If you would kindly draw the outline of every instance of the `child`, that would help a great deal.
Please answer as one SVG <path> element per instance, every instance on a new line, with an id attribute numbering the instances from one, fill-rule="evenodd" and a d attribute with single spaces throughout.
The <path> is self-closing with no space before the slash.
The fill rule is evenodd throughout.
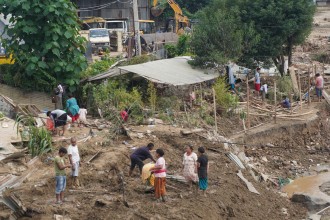
<path id="1" fill-rule="evenodd" d="M 59 150 L 59 156 L 56 156 L 54 160 L 54 164 L 56 177 L 56 191 L 55 189 L 56 197 L 56 204 L 60 204 L 63 202 L 64 198 L 64 192 L 66 185 L 66 175 L 65 168 L 69 168 L 72 166 L 70 165 L 65 165 L 64 162 L 64 158 L 63 158 L 67 153 L 67 152 L 66 148 L 62 147 Z"/>
<path id="2" fill-rule="evenodd" d="M 203 191 L 204 196 L 206 196 L 206 190 L 208 186 L 208 169 L 209 171 L 208 157 L 203 153 L 205 153 L 205 149 L 203 147 L 199 147 L 198 150 L 197 169 L 199 180 L 199 189 Z"/>
<path id="3" fill-rule="evenodd" d="M 155 189 L 155 196 L 157 201 L 159 201 L 161 196 L 163 202 L 167 201 L 165 200 L 166 188 L 165 190 L 166 181 L 166 174 L 165 159 L 163 158 L 164 154 L 164 151 L 161 149 L 157 149 L 156 152 L 156 156 L 157 160 L 155 166 L 149 170 L 152 171 L 154 173 L 155 177 L 154 187 Z"/>
<path id="4" fill-rule="evenodd" d="M 78 178 L 80 163 L 80 159 L 79 152 L 76 139 L 77 138 L 73 137 L 71 139 L 71 145 L 69 146 L 67 151 L 68 151 L 69 160 L 71 165 L 72 173 L 71 171 L 72 181 L 72 186 L 74 187 L 78 187 L 80 186 Z"/>

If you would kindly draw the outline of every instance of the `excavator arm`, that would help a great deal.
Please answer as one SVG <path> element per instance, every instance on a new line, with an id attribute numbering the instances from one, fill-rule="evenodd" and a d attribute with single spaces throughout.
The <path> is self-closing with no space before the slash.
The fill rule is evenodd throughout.
<path id="1" fill-rule="evenodd" d="M 189 21 L 188 17 L 184 16 L 181 7 L 174 1 L 176 0 L 167 0 L 167 2 L 173 10 L 175 14 L 176 32 L 177 33 L 178 33 L 180 24 L 181 23 L 185 26 L 189 26 Z M 159 0 L 153 0 L 153 7 L 157 7 L 158 1 Z"/>

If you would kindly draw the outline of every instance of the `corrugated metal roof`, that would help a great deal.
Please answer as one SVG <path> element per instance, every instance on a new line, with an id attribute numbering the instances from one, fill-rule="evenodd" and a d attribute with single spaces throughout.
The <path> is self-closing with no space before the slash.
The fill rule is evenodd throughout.
<path id="1" fill-rule="evenodd" d="M 216 78 L 220 75 L 212 70 L 202 69 L 193 68 L 188 62 L 192 58 L 188 57 L 177 57 L 170 59 L 166 59 L 155 61 L 134 65 L 119 67 L 119 69 L 124 70 L 128 72 L 132 72 L 141 76 L 151 81 L 159 83 L 172 85 L 177 86 L 184 85 L 195 84 L 203 82 Z"/>

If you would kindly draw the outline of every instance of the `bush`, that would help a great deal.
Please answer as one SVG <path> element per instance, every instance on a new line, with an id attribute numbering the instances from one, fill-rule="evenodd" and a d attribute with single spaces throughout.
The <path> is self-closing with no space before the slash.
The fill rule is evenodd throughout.
<path id="1" fill-rule="evenodd" d="M 177 54 L 177 47 L 175 45 L 167 44 L 169 45 L 165 45 L 165 47 L 167 58 L 174 58 Z"/>
<path id="2" fill-rule="evenodd" d="M 228 90 L 229 88 L 224 77 L 220 77 L 216 82 L 213 87 L 215 91 L 216 101 L 217 104 L 221 107 L 227 111 L 229 108 L 233 108 L 237 107 L 238 102 L 238 98 L 230 93 Z"/>
<path id="3" fill-rule="evenodd" d="M 288 95 L 293 91 L 293 87 L 291 77 L 289 76 L 284 76 L 279 78 L 278 77 L 277 83 L 277 87 L 278 91 L 286 95 Z"/>
<path id="4" fill-rule="evenodd" d="M 48 152 L 52 151 L 52 138 L 50 132 L 44 128 L 39 128 L 35 126 L 35 121 L 32 117 L 28 116 L 20 115 L 21 116 L 17 116 L 16 121 L 18 132 L 22 132 L 22 131 L 19 130 L 19 126 L 25 126 L 27 127 L 28 137 L 27 135 L 28 141 L 28 145 L 27 145 L 29 153 L 33 156 L 32 157 L 38 156 Z M 22 137 L 22 141 L 23 140 L 25 139 Z M 21 133 L 21 137 L 23 134 Z"/>
<path id="5" fill-rule="evenodd" d="M 104 72 L 108 70 L 117 60 L 114 58 L 106 58 L 106 59 L 94 62 L 94 63 L 88 66 L 88 67 L 85 71 L 81 72 L 80 77 L 81 79 L 85 79 L 96 75 Z"/>
<path id="6" fill-rule="evenodd" d="M 148 100 L 151 108 L 154 113 L 156 110 L 157 95 L 157 91 L 155 87 L 154 86 L 153 82 L 149 81 L 148 86 L 148 91 L 147 89 L 148 95 Z"/>

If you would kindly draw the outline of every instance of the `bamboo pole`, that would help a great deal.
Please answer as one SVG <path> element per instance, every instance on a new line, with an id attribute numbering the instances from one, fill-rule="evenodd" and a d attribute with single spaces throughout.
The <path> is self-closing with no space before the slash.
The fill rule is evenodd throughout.
<path id="1" fill-rule="evenodd" d="M 290 113 L 292 116 L 293 112 L 293 108 L 292 104 L 293 106 L 293 101 L 292 92 L 289 93 L 290 105 Z"/>
<path id="2" fill-rule="evenodd" d="M 275 106 L 274 110 L 275 114 L 274 112 L 274 122 L 276 125 L 276 120 L 277 116 L 276 118 L 277 114 L 277 104 L 276 89 L 276 81 L 274 81 L 274 108 Z"/>
<path id="3" fill-rule="evenodd" d="M 310 89 L 311 85 L 310 76 L 310 68 L 308 68 L 308 105 L 309 107 L 311 103 L 310 96 Z"/>
<path id="4" fill-rule="evenodd" d="M 247 94 L 247 130 L 250 129 L 250 116 L 249 112 L 250 96 L 250 91 L 248 83 L 248 76 L 246 76 L 246 80 Z"/>
<path id="5" fill-rule="evenodd" d="M 214 88 L 212 88 L 213 94 L 213 99 L 214 109 L 214 113 L 215 127 L 215 132 L 217 133 L 218 132 L 217 123 L 216 109 L 216 105 L 215 92 Z"/>
<path id="6" fill-rule="evenodd" d="M 300 106 L 301 111 L 302 109 L 302 101 L 301 88 L 300 73 L 301 72 L 297 72 L 298 76 L 298 82 L 299 92 Z"/>

